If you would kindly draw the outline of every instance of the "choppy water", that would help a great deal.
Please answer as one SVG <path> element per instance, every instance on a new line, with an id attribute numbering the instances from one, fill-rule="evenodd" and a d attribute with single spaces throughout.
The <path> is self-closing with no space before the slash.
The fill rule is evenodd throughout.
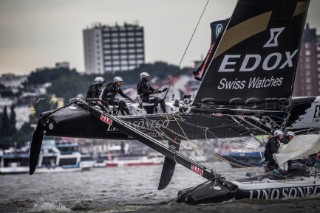
<path id="1" fill-rule="evenodd" d="M 202 178 L 182 167 L 177 167 L 171 183 L 166 189 L 159 191 L 157 189 L 162 166 L 148 166 L 146 167 L 128 167 L 95 169 L 86 172 L 43 174 L 36 174 L 32 176 L 26 175 L 12 175 L 0 176 L 0 212 L 156 212 L 255 212 L 280 212 L 320 212 L 320 198 L 276 201 L 258 201 L 246 200 L 236 201 L 219 204 L 212 204 L 193 206 L 185 204 L 176 203 L 175 199 L 179 190 L 202 183 L 206 180 Z"/>

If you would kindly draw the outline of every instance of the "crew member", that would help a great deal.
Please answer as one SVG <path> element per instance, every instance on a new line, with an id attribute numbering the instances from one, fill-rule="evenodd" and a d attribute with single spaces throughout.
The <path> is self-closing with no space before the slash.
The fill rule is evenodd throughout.
<path id="1" fill-rule="evenodd" d="M 294 132 L 290 131 L 287 131 L 286 134 L 284 144 L 286 144 L 290 142 L 295 136 Z"/>
<path id="2" fill-rule="evenodd" d="M 267 167 L 266 165 L 265 170 L 266 172 L 273 171 L 274 169 L 278 169 L 278 165 L 274 159 L 273 158 L 273 154 L 277 153 L 280 146 L 280 143 L 283 142 L 284 138 L 284 135 L 282 131 L 280 130 L 276 130 L 274 133 L 273 137 L 270 138 L 267 143 L 265 147 L 264 157 L 267 162 Z"/>
<path id="3" fill-rule="evenodd" d="M 137 91 L 139 96 L 140 94 L 141 101 L 145 103 L 154 103 L 154 106 L 150 108 L 149 107 L 145 107 L 147 114 L 152 114 L 154 111 L 157 112 L 157 107 L 159 102 L 161 107 L 163 113 L 166 113 L 166 108 L 165 104 L 164 99 L 158 99 L 158 97 L 150 97 L 151 94 L 155 94 L 164 92 L 168 90 L 168 88 L 164 88 L 163 90 L 156 90 L 150 86 L 149 81 L 149 75 L 147 72 L 143 72 L 140 74 L 140 78 L 141 80 L 137 85 Z"/>
<path id="4" fill-rule="evenodd" d="M 94 84 L 92 84 L 89 88 L 87 92 L 86 101 L 89 102 L 93 102 L 89 99 L 98 99 L 101 93 L 102 89 L 102 87 L 104 83 L 105 82 L 103 77 L 99 76 L 94 79 Z"/>
<path id="5" fill-rule="evenodd" d="M 106 106 L 107 108 L 109 104 L 110 105 L 114 106 L 114 110 L 117 104 L 122 115 L 130 115 L 130 113 L 126 104 L 123 100 L 119 100 L 115 98 L 115 95 L 118 94 L 127 99 L 133 102 L 133 100 L 123 93 L 123 92 L 120 87 L 121 86 L 123 81 L 122 78 L 117 76 L 117 77 L 114 78 L 114 82 L 107 85 L 103 91 L 102 95 L 102 99 L 108 105 Z"/>

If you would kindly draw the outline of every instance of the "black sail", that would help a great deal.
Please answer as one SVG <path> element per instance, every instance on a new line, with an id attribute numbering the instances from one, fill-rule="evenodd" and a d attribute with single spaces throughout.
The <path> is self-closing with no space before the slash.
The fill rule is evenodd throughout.
<path id="1" fill-rule="evenodd" d="M 205 109 L 208 111 L 214 111 L 219 107 L 224 106 L 228 108 L 243 108 L 282 111 L 287 111 L 290 105 L 299 53 L 307 12 L 309 4 L 309 0 L 266 0 L 257 2 L 256 0 L 239 0 L 231 18 L 211 61 L 209 65 L 193 104 L 195 110 Z"/>
<path id="2" fill-rule="evenodd" d="M 209 64 L 212 59 L 213 55 L 217 48 L 223 33 L 226 28 L 229 19 L 225 19 L 227 20 L 221 20 L 213 22 L 210 24 L 211 30 L 211 44 L 208 52 L 205 58 L 201 64 L 195 72 L 193 72 L 194 76 L 195 79 L 201 81 Z"/>

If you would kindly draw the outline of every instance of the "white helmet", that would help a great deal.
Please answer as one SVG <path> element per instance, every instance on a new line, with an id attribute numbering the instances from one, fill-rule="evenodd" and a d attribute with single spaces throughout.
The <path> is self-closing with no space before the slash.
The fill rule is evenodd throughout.
<path id="1" fill-rule="evenodd" d="M 283 131 L 279 130 L 275 130 L 273 135 L 276 136 L 283 135 Z"/>
<path id="2" fill-rule="evenodd" d="M 114 83 L 118 82 L 122 82 L 123 80 L 121 77 L 117 76 L 114 78 Z"/>
<path id="3" fill-rule="evenodd" d="M 286 134 L 286 136 L 295 136 L 295 133 L 291 131 L 288 131 Z"/>
<path id="4" fill-rule="evenodd" d="M 96 84 L 99 84 L 104 82 L 104 78 L 100 76 L 99 76 L 95 78 L 94 81 Z"/>
<path id="5" fill-rule="evenodd" d="M 141 80 L 142 79 L 146 77 L 149 77 L 149 74 L 146 72 L 142 72 L 140 75 Z"/>

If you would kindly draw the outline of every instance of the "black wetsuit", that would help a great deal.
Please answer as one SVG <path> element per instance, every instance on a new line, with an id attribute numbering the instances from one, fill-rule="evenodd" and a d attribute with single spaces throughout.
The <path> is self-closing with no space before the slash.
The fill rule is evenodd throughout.
<path id="1" fill-rule="evenodd" d="M 267 168 L 268 166 L 268 171 L 275 170 L 273 169 L 278 169 L 278 165 L 274 159 L 273 158 L 273 154 L 278 152 L 278 151 L 280 147 L 280 142 L 277 137 L 273 137 L 269 139 L 265 147 L 265 149 L 264 156 L 266 161 L 268 161 Z"/>
<path id="2" fill-rule="evenodd" d="M 117 83 L 109 83 L 105 88 L 103 91 L 102 98 L 102 100 L 106 101 L 109 105 L 117 105 L 119 106 L 119 110 L 123 116 L 124 114 L 125 116 L 125 112 L 128 116 L 130 114 L 128 108 L 126 104 L 123 100 L 119 100 L 115 99 L 115 95 L 118 94 L 122 96 L 124 98 L 131 100 L 128 96 L 124 94 L 120 87 L 115 84 Z"/>
<path id="3" fill-rule="evenodd" d="M 94 84 L 90 86 L 87 92 L 86 101 L 88 101 L 88 99 L 93 98 L 99 98 L 100 95 L 102 90 L 102 84 Z"/>
<path id="4" fill-rule="evenodd" d="M 157 97 L 153 97 L 153 99 L 150 98 L 151 93 L 152 94 L 161 93 L 162 91 L 155 90 L 155 89 L 150 86 L 149 82 L 145 80 L 141 80 L 137 85 L 137 91 L 140 96 L 142 102 L 149 103 L 154 103 L 154 107 L 151 109 L 150 108 L 146 108 L 146 110 L 148 114 L 152 114 L 153 112 L 153 108 L 154 108 L 155 112 L 157 112 L 157 107 L 159 102 L 160 104 L 160 106 L 163 112 L 166 113 L 166 108 L 165 103 L 163 99 L 158 99 Z"/>

